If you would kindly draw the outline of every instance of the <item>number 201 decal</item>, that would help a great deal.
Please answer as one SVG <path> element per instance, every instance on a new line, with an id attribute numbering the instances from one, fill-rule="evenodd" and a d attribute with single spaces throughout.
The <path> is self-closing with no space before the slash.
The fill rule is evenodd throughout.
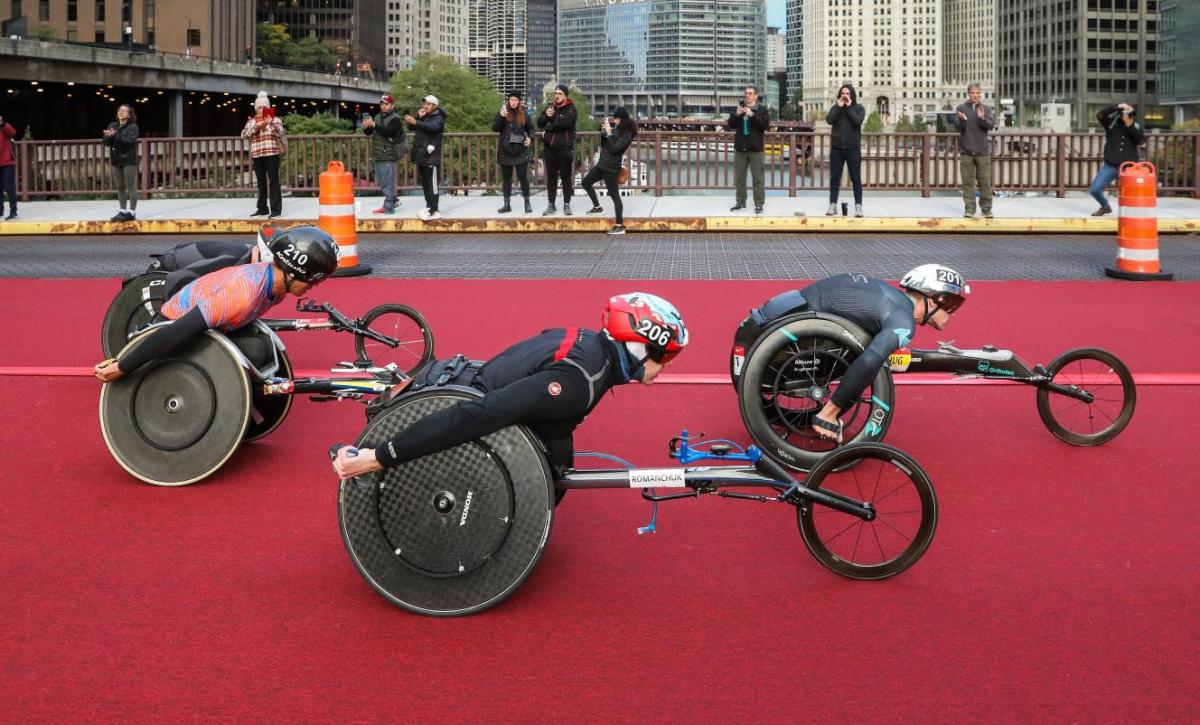
<path id="1" fill-rule="evenodd" d="M 938 269 L 936 273 L 938 281 L 961 286 L 962 284 L 962 278 L 958 273 L 951 270 L 942 269 Z"/>
<path id="2" fill-rule="evenodd" d="M 636 332 L 655 344 L 665 347 L 669 344 L 672 335 L 670 329 L 656 324 L 650 320 L 646 319 L 639 320 Z"/>

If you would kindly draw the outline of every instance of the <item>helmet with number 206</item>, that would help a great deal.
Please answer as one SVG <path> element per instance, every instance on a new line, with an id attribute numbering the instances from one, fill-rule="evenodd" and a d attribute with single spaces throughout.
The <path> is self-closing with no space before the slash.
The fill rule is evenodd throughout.
<path id="1" fill-rule="evenodd" d="M 650 359 L 658 363 L 667 364 L 688 344 L 688 332 L 680 313 L 673 305 L 660 297 L 646 293 L 635 292 L 614 296 L 608 299 L 603 316 L 603 328 L 615 341 L 645 344 Z"/>

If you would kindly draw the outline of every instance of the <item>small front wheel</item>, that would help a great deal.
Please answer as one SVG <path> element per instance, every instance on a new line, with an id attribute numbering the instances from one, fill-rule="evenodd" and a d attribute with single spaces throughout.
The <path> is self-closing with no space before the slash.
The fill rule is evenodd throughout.
<path id="1" fill-rule="evenodd" d="M 402 372 L 411 375 L 432 358 L 434 341 L 430 326 L 420 313 L 405 305 L 390 303 L 371 308 L 361 320 L 361 326 L 396 341 L 395 346 L 360 334 L 355 334 L 355 348 L 360 360 L 368 360 L 378 366 L 394 361 Z"/>
<path id="2" fill-rule="evenodd" d="M 823 566 L 844 577 L 863 580 L 876 580 L 898 575 L 917 562 L 931 543 L 937 525 L 938 513 L 936 496 L 928 475 L 910 456 L 896 448 L 882 443 L 864 442 L 840 448 L 822 458 L 805 481 L 806 486 L 872 505 L 877 513 L 869 521 L 809 500 L 803 500 L 798 507 L 799 528 L 806 546 Z"/>
<path id="3" fill-rule="evenodd" d="M 1067 443 L 1078 446 L 1093 446 L 1102 444 L 1118 435 L 1130 421 L 1136 404 L 1136 387 L 1131 373 L 1122 361 L 1105 350 L 1081 348 L 1065 352 L 1049 364 L 1048 369 L 1052 384 L 1072 389 L 1091 396 L 1091 403 L 1042 386 L 1037 392 L 1037 409 L 1042 420 L 1051 433 Z"/>

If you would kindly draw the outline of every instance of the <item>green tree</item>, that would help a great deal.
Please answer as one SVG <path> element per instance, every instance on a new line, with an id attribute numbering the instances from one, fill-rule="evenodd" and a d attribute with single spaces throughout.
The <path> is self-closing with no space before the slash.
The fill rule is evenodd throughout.
<path id="1" fill-rule="evenodd" d="M 884 128 L 881 116 L 878 112 L 872 111 L 866 119 L 862 127 L 862 131 L 867 132 L 882 132 Z"/>
<path id="2" fill-rule="evenodd" d="M 284 125 L 289 135 L 328 135 L 353 133 L 355 129 L 354 124 L 351 120 L 339 118 L 330 112 L 321 112 L 308 116 L 293 112 L 283 118 Z"/>
<path id="3" fill-rule="evenodd" d="M 292 41 L 284 24 L 260 23 L 256 29 L 258 55 L 264 63 L 272 65 L 285 65 L 288 51 Z"/>
<path id="4" fill-rule="evenodd" d="M 327 45 L 312 37 L 308 37 L 291 43 L 287 48 L 285 56 L 285 65 L 293 68 L 332 71 L 336 61 L 334 54 Z"/>
<path id="5" fill-rule="evenodd" d="M 426 53 L 417 57 L 412 68 L 394 74 L 390 82 L 397 109 L 415 116 L 425 95 L 435 95 L 448 116 L 447 131 L 460 132 L 477 132 L 490 131 L 492 122 L 502 103 L 501 95 L 483 78 L 474 72 L 457 64 L 448 56 Z"/>
<path id="6" fill-rule="evenodd" d="M 336 137 L 316 140 L 292 139 L 281 161 L 281 176 L 288 184 L 305 185 L 316 185 L 319 174 L 325 171 L 330 161 L 341 161 L 352 174 L 361 179 L 368 178 L 369 170 L 365 168 L 354 168 L 355 162 L 366 158 L 365 147 L 366 139 L 354 134 L 355 128 L 351 120 L 338 118 L 331 112 L 322 112 L 311 115 L 290 113 L 282 119 L 289 137 L 311 135 Z"/>
<path id="7" fill-rule="evenodd" d="M 32 27 L 29 32 L 29 38 L 41 41 L 49 41 L 57 39 L 57 32 L 54 27 L 46 24 L 40 24 Z"/>
<path id="8" fill-rule="evenodd" d="M 804 120 L 804 114 L 802 108 L 803 101 L 798 94 L 792 98 L 780 109 L 779 116 L 780 120 L 797 121 Z"/>

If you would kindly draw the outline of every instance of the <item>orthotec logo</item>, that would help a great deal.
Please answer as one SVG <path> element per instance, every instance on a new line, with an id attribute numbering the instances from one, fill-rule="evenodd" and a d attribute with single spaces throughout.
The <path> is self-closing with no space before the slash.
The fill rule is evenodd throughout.
<path id="1" fill-rule="evenodd" d="M 981 373 L 988 374 L 1015 377 L 1015 372 L 1008 370 L 994 367 L 985 361 L 980 361 L 977 366 L 977 370 Z"/>

